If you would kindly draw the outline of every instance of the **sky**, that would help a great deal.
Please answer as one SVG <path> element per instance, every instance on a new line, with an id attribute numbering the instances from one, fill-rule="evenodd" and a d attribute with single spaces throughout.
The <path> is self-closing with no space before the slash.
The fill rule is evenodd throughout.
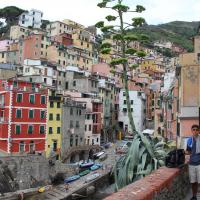
<path id="1" fill-rule="evenodd" d="M 108 9 L 101 9 L 96 6 L 102 0 L 0 0 L 0 8 L 7 6 L 16 6 L 26 10 L 29 10 L 33 8 L 43 11 L 44 14 L 43 19 L 47 19 L 51 21 L 55 21 L 57 20 L 61 21 L 64 19 L 70 19 L 79 23 L 86 26 L 93 25 L 97 22 L 101 20 L 110 13 Z M 128 6 L 134 9 L 137 4 L 143 5 L 146 9 L 146 11 L 139 15 L 145 18 L 148 24 L 159 24 L 177 20 L 182 21 L 200 21 L 200 0 L 125 0 Z M 139 14 L 132 13 L 126 17 L 127 22 L 132 18 L 137 16 Z"/>

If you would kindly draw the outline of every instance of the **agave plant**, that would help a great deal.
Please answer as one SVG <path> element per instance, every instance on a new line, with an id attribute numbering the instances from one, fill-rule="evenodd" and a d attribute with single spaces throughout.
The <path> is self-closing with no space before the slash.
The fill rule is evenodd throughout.
<path id="1" fill-rule="evenodd" d="M 135 136 L 127 154 L 121 157 L 120 158 L 115 165 L 113 169 L 114 174 L 115 178 L 115 182 L 116 190 L 117 190 L 145 176 L 150 174 L 152 171 L 157 169 L 165 164 L 165 158 L 168 152 L 171 150 L 168 144 L 156 138 L 147 137 L 140 133 L 139 133 L 135 135 Z"/>

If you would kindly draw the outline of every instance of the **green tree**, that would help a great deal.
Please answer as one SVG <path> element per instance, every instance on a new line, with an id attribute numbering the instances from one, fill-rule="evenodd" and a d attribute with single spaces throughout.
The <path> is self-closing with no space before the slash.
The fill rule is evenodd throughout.
<path id="1" fill-rule="evenodd" d="M 110 43 L 103 41 L 101 47 L 101 54 L 109 54 L 114 57 L 110 63 L 113 73 L 115 73 L 115 68 L 118 64 L 123 66 L 123 80 L 128 111 L 128 116 L 132 131 L 134 134 L 134 138 L 130 148 L 127 154 L 120 158 L 120 159 L 116 164 L 114 168 L 115 179 L 116 189 L 121 188 L 132 182 L 149 174 L 160 166 L 164 165 L 164 159 L 166 155 L 165 149 L 165 145 L 163 142 L 159 142 L 158 138 L 152 139 L 145 136 L 141 133 L 137 132 L 135 126 L 132 115 L 128 84 L 129 80 L 128 75 L 128 70 L 135 68 L 139 65 L 133 64 L 129 64 L 129 56 L 135 55 L 142 59 L 146 55 L 144 51 L 139 51 L 135 49 L 131 48 L 130 43 L 135 41 L 139 41 L 143 43 L 149 38 L 146 35 L 142 34 L 135 35 L 130 33 L 131 32 L 127 30 L 131 27 L 139 27 L 145 24 L 145 20 L 143 18 L 139 17 L 132 18 L 131 23 L 124 22 L 124 18 L 125 14 L 134 12 L 139 13 L 143 12 L 145 9 L 143 6 L 139 5 L 136 6 L 135 10 L 131 10 L 128 6 L 124 4 L 124 0 L 101 0 L 103 1 L 97 5 L 101 8 L 106 8 L 110 9 L 115 12 L 115 15 L 109 15 L 105 17 L 108 22 L 111 22 L 115 25 L 105 25 L 105 21 L 100 21 L 96 23 L 96 27 L 101 29 L 101 30 L 106 37 L 109 35 L 119 46 L 120 50 L 116 52 L 112 51 L 114 46 Z"/>
<path id="2" fill-rule="evenodd" d="M 1 23 L 0 28 L 0 35 L 4 34 L 9 32 L 10 28 L 10 26 L 17 24 L 17 22 L 19 15 L 23 13 L 24 11 L 25 13 L 25 11 L 17 7 L 13 6 L 10 6 L 0 9 L 0 19 L 5 19 L 5 24 L 7 25 L 3 26 Z"/>
<path id="3" fill-rule="evenodd" d="M 2 9 L 0 9 L 0 18 L 5 19 L 5 22 L 10 25 L 15 24 L 18 19 L 19 15 L 23 13 L 24 12 L 25 12 L 24 10 L 14 6 L 10 6 L 6 7 Z"/>
<path id="4" fill-rule="evenodd" d="M 109 8 L 115 11 L 116 15 L 109 15 L 105 17 L 108 22 L 112 22 L 116 23 L 118 20 L 119 24 L 111 25 L 105 25 L 103 20 L 96 23 L 96 28 L 100 28 L 103 33 L 110 36 L 120 47 L 121 51 L 113 54 L 116 58 L 112 59 L 110 64 L 114 69 L 118 65 L 123 65 L 123 80 L 125 92 L 127 103 L 128 116 L 132 131 L 132 133 L 136 133 L 136 129 L 132 115 L 130 98 L 129 96 L 128 81 L 129 83 L 128 76 L 128 70 L 134 66 L 132 64 L 130 67 L 128 60 L 130 56 L 135 55 L 141 58 L 145 56 L 145 52 L 134 49 L 130 47 L 130 43 L 136 41 L 145 41 L 149 38 L 142 34 L 138 36 L 132 34 L 127 30 L 131 27 L 139 27 L 145 24 L 145 20 L 143 18 L 139 17 L 132 18 L 132 22 L 128 23 L 124 21 L 124 16 L 126 13 L 135 12 L 140 13 L 144 11 L 145 9 L 143 6 L 137 5 L 135 10 L 131 10 L 127 5 L 123 4 L 123 0 L 104 0 L 97 5 L 101 8 Z M 110 54 L 112 50 L 112 44 L 103 42 L 101 46 L 101 54 Z"/>

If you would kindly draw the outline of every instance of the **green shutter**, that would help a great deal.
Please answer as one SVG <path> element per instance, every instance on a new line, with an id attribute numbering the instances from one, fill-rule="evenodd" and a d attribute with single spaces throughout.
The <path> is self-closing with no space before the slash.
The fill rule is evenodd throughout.
<path id="1" fill-rule="evenodd" d="M 35 102 L 35 96 L 34 95 L 30 95 L 29 98 L 30 103 L 34 104 Z"/>
<path id="2" fill-rule="evenodd" d="M 20 102 L 18 103 L 22 102 L 22 94 L 17 94 L 17 102 Z"/>
<path id="3" fill-rule="evenodd" d="M 41 113 L 40 118 L 43 119 L 45 118 L 45 111 L 41 111 Z"/>
<path id="4" fill-rule="evenodd" d="M 16 116 L 17 118 L 21 118 L 21 110 L 17 109 L 19 110 L 16 110 Z"/>
<path id="5" fill-rule="evenodd" d="M 29 118 L 31 118 L 31 119 L 35 117 L 32 115 L 34 115 L 34 111 L 33 110 L 29 110 Z"/>
<path id="6" fill-rule="evenodd" d="M 20 134 L 21 130 L 19 129 L 21 129 L 19 125 L 16 125 L 16 134 Z"/>
<path id="7" fill-rule="evenodd" d="M 44 134 L 45 132 L 45 127 L 44 126 L 40 126 L 40 134 Z"/>
<path id="8" fill-rule="evenodd" d="M 41 104 L 45 104 L 45 96 L 41 96 Z"/>
<path id="9" fill-rule="evenodd" d="M 31 125 L 29 126 L 28 127 L 28 134 L 32 134 L 33 132 L 33 126 Z"/>

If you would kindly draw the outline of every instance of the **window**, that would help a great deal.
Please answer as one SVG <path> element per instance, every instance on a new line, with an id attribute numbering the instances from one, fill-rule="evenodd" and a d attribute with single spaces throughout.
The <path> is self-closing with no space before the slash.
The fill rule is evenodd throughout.
<path id="1" fill-rule="evenodd" d="M 52 121 L 53 119 L 53 113 L 50 113 L 49 116 L 49 120 Z"/>
<path id="2" fill-rule="evenodd" d="M 76 86 L 76 81 L 73 81 L 73 86 Z"/>
<path id="3" fill-rule="evenodd" d="M 23 98 L 22 94 L 17 94 L 16 102 L 20 103 L 21 101 L 22 103 L 22 96 Z"/>
<path id="4" fill-rule="evenodd" d="M 45 111 L 40 111 L 40 117 L 41 119 L 45 119 Z"/>
<path id="5" fill-rule="evenodd" d="M 45 96 L 41 96 L 41 100 L 40 98 L 41 102 L 41 104 L 45 104 L 46 103 Z"/>
<path id="6" fill-rule="evenodd" d="M 32 134 L 33 132 L 33 127 L 34 126 L 30 125 L 28 127 L 28 134 Z"/>
<path id="7" fill-rule="evenodd" d="M 74 121 L 70 120 L 70 128 L 71 128 L 75 127 L 73 126 L 73 122 Z"/>
<path id="8" fill-rule="evenodd" d="M 65 89 L 68 89 L 68 82 L 65 82 Z"/>
<path id="9" fill-rule="evenodd" d="M 19 152 L 22 153 L 25 151 L 25 145 L 23 141 L 20 141 L 19 148 Z"/>
<path id="10" fill-rule="evenodd" d="M 49 127 L 49 134 L 52 134 L 53 132 L 53 128 L 51 127 Z"/>
<path id="11" fill-rule="evenodd" d="M 91 131 L 91 127 L 93 126 L 89 125 L 89 131 Z"/>
<path id="12" fill-rule="evenodd" d="M 126 100 L 124 100 L 124 104 L 126 104 Z"/>
<path id="13" fill-rule="evenodd" d="M 70 115 L 73 115 L 73 108 L 70 108 Z"/>
<path id="14" fill-rule="evenodd" d="M 31 94 L 29 96 L 29 102 L 32 104 L 36 103 L 35 102 L 35 95 Z"/>
<path id="15" fill-rule="evenodd" d="M 80 116 L 82 112 L 80 111 L 82 110 L 79 110 L 79 114 Z"/>
<path id="16" fill-rule="evenodd" d="M 76 121 L 76 128 L 79 128 L 80 126 L 79 121 Z"/>
<path id="17" fill-rule="evenodd" d="M 87 125 L 85 125 L 85 131 L 87 131 Z"/>
<path id="18" fill-rule="evenodd" d="M 16 112 L 16 118 L 22 118 L 22 113 L 21 109 L 17 109 Z"/>
<path id="19" fill-rule="evenodd" d="M 46 126 L 42 125 L 40 127 L 40 134 L 44 134 L 45 132 L 45 127 Z"/>
<path id="20" fill-rule="evenodd" d="M 73 135 L 71 135 L 70 138 L 70 147 L 74 146 L 73 145 Z"/>
<path id="21" fill-rule="evenodd" d="M 131 100 L 131 105 L 133 105 L 133 100 Z"/>
<path id="22" fill-rule="evenodd" d="M 56 120 L 59 121 L 60 121 L 60 114 L 56 114 Z"/>
<path id="23" fill-rule="evenodd" d="M 33 110 L 29 110 L 29 118 L 32 119 L 34 118 L 34 111 Z"/>
<path id="24" fill-rule="evenodd" d="M 60 108 L 61 106 L 60 102 L 57 102 L 57 108 Z"/>
<path id="25" fill-rule="evenodd" d="M 61 132 L 61 128 L 59 127 L 57 127 L 57 134 L 60 134 Z"/>
<path id="26" fill-rule="evenodd" d="M 133 108 L 131 108 L 131 112 L 133 112 Z"/>
<path id="27" fill-rule="evenodd" d="M 50 108 L 53 108 L 54 106 L 54 102 L 50 101 Z"/>
<path id="28" fill-rule="evenodd" d="M 78 136 L 76 135 L 75 145 L 78 146 Z"/>
<path id="29" fill-rule="evenodd" d="M 127 108 L 123 108 L 123 112 L 127 112 Z"/>
<path id="30" fill-rule="evenodd" d="M 20 125 L 16 125 L 15 130 L 15 132 L 18 136 L 21 132 L 21 126 Z"/>

